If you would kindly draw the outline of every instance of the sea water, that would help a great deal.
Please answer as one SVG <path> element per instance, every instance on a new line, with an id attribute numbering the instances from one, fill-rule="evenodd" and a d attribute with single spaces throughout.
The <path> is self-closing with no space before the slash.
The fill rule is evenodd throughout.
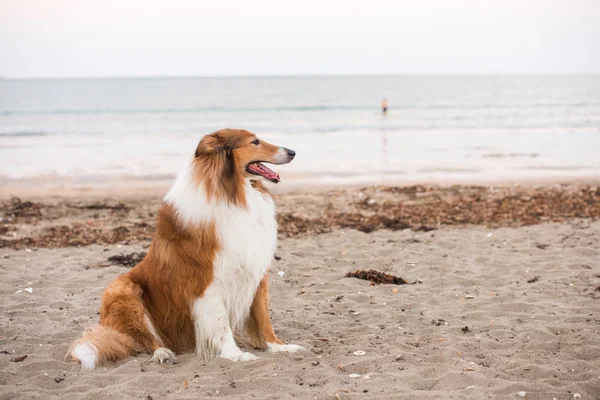
<path id="1" fill-rule="evenodd" d="M 272 143 L 294 149 L 298 155 L 292 164 L 276 168 L 283 178 L 308 183 L 404 183 L 424 181 L 486 181 L 600 176 L 600 75 L 406 76 L 255 77 L 108 79 L 0 80 L 0 176 L 5 183 L 39 178 L 54 182 L 75 178 L 82 182 L 106 181 L 125 177 L 170 179 L 191 154 L 202 135 L 227 127 L 249 129 Z M 388 99 L 389 109 L 385 115 L 380 111 L 383 98 Z"/>

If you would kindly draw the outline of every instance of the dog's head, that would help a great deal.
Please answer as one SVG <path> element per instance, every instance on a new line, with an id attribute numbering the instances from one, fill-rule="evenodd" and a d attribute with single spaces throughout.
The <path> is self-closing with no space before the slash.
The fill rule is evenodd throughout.
<path id="1" fill-rule="evenodd" d="M 239 192 L 244 180 L 257 181 L 265 180 L 276 184 L 280 181 L 279 174 L 263 164 L 285 164 L 291 162 L 295 156 L 295 151 L 271 144 L 259 138 L 251 132 L 245 130 L 229 129 L 223 129 L 203 137 L 197 147 L 195 154 L 195 162 L 198 167 L 198 179 L 204 181 L 209 195 L 213 191 L 223 191 L 228 198 L 236 197 Z"/>
<path id="2" fill-rule="evenodd" d="M 195 153 L 195 158 L 220 158 L 223 164 L 223 174 L 238 174 L 244 178 L 252 180 L 265 180 L 275 183 L 280 181 L 279 174 L 267 167 L 263 163 L 278 164 L 285 164 L 291 162 L 295 156 L 295 151 L 271 144 L 259 138 L 254 134 L 246 130 L 224 129 L 203 137 L 198 146 Z"/>

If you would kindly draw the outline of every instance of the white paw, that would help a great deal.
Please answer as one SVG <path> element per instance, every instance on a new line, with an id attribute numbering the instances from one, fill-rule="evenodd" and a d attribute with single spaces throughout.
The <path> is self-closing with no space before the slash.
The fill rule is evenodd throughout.
<path id="1" fill-rule="evenodd" d="M 247 352 L 242 352 L 240 351 L 239 353 L 225 354 L 227 353 L 220 354 L 219 357 L 224 358 L 230 360 L 234 362 L 241 361 L 250 361 L 259 359 L 260 358 L 251 353 Z"/>
<path id="2" fill-rule="evenodd" d="M 162 347 L 160 347 L 154 351 L 152 358 L 152 361 L 156 362 L 161 364 L 175 359 L 175 354 L 170 350 L 166 348 Z"/>
<path id="3" fill-rule="evenodd" d="M 267 347 L 267 351 L 272 352 L 288 352 L 292 353 L 300 351 L 305 351 L 305 348 L 301 346 L 293 344 L 287 344 L 267 343 L 268 349 Z"/>

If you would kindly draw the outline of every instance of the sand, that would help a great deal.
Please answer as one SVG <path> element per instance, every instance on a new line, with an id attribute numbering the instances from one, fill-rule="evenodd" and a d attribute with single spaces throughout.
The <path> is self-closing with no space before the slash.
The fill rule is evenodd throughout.
<path id="1" fill-rule="evenodd" d="M 270 292 L 273 324 L 278 335 L 286 342 L 306 346 L 307 352 L 293 354 L 254 352 L 260 360 L 236 364 L 222 359 L 206 364 L 192 354 L 180 355 L 176 364 L 154 365 L 146 353 L 107 365 L 92 372 L 81 372 L 79 365 L 63 360 L 68 346 L 87 327 L 98 321 L 98 306 L 103 287 L 127 268 L 115 265 L 105 266 L 108 256 L 145 250 L 149 241 L 114 244 L 20 250 L 0 249 L 0 399 L 26 398 L 101 399 L 271 398 L 344 399 L 523 398 L 517 393 L 525 392 L 525 399 L 573 399 L 577 392 L 584 399 L 600 399 L 600 290 L 600 221 L 572 218 L 564 222 L 492 229 L 485 226 L 441 226 L 431 232 L 376 230 L 370 234 L 350 229 L 337 229 L 325 234 L 308 234 L 280 240 L 279 257 L 272 267 Z M 367 281 L 343 277 L 347 272 L 362 268 L 373 268 L 402 277 L 416 285 L 372 285 Z M 19 362 L 10 361 L 25 354 L 27 358 Z"/>

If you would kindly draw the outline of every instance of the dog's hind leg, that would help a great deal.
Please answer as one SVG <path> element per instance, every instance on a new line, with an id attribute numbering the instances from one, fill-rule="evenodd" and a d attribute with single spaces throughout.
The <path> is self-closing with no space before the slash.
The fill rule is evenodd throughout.
<path id="1" fill-rule="evenodd" d="M 142 289 L 125 274 L 112 282 L 107 288 L 104 293 L 100 310 L 100 326 L 93 328 L 77 341 L 71 353 L 72 358 L 79 360 L 84 369 L 92 369 L 106 361 L 113 361 L 142 352 L 154 353 L 153 360 L 162 363 L 174 357 L 173 353 L 164 347 L 163 342 L 145 308 L 142 299 Z"/>
<path id="2" fill-rule="evenodd" d="M 165 347 L 162 340 L 158 334 L 155 328 L 153 323 L 148 314 L 144 315 L 145 322 L 149 332 L 151 333 L 153 340 L 150 346 L 153 351 L 152 361 L 160 363 L 168 362 L 175 359 L 175 354 L 169 349 Z"/>

